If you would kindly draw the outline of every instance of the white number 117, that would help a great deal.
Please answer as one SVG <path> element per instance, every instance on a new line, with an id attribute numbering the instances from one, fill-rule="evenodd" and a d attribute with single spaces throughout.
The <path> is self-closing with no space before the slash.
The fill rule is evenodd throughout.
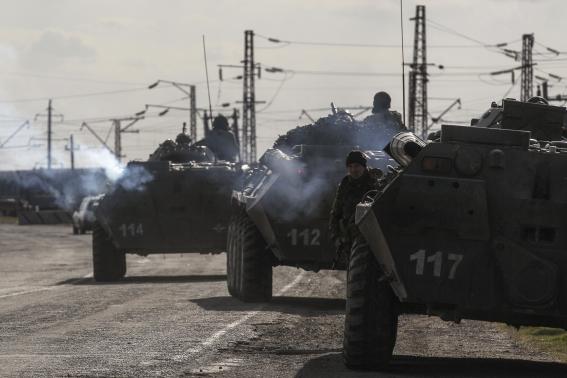
<path id="1" fill-rule="evenodd" d="M 424 275 L 425 267 L 425 263 L 433 263 L 433 277 L 441 277 L 442 268 L 444 259 L 444 252 L 438 251 L 431 255 L 427 256 L 425 249 L 421 249 L 411 255 L 410 256 L 410 262 L 416 261 L 415 275 Z M 448 276 L 449 279 L 454 279 L 459 265 L 463 259 L 463 254 L 449 253 L 447 255 L 447 260 L 453 263 L 452 264 Z"/>

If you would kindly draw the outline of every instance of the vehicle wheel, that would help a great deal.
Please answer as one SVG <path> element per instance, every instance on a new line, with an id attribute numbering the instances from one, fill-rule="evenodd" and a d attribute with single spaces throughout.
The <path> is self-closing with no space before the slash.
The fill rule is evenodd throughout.
<path id="1" fill-rule="evenodd" d="M 247 214 L 243 212 L 239 217 L 236 227 L 235 263 L 235 279 L 236 297 L 246 302 L 268 302 L 272 297 L 272 260 L 270 252 L 266 250 L 266 244 L 258 230 Z"/>
<path id="2" fill-rule="evenodd" d="M 82 225 L 79 229 L 80 234 L 85 234 L 86 232 L 86 230 Z"/>
<path id="3" fill-rule="evenodd" d="M 79 234 L 79 231 L 77 227 L 73 225 L 73 234 L 75 235 Z"/>
<path id="4" fill-rule="evenodd" d="M 227 246 L 226 250 L 227 256 L 227 287 L 229 292 L 232 297 L 237 297 L 236 283 L 235 274 L 236 276 L 235 268 L 236 252 L 235 247 L 236 249 L 238 235 L 236 233 L 237 225 L 239 217 L 233 215 L 229 223 L 227 235 Z"/>
<path id="5" fill-rule="evenodd" d="M 367 243 L 358 238 L 352 246 L 347 276 L 347 292 L 343 350 L 344 363 L 350 368 L 357 369 L 382 369 L 387 366 L 391 358 L 396 339 L 398 316 L 395 296 L 388 282 L 381 279 L 383 275 L 374 256 Z"/>
<path id="6" fill-rule="evenodd" d="M 126 257 L 124 252 L 117 249 L 112 242 L 110 238 L 103 228 L 96 222 L 93 226 L 93 237 L 92 241 L 93 261 L 93 275 L 96 282 L 107 282 L 119 280 L 126 274 Z"/>

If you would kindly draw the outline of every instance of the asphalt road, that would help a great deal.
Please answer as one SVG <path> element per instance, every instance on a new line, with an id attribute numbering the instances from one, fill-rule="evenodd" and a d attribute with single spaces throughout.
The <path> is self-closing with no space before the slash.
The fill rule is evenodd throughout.
<path id="1" fill-rule="evenodd" d="M 91 235 L 72 236 L 70 227 L 0 225 L 0 376 L 171 376 L 304 377 L 361 376 L 400 377 L 567 377 L 567 369 L 552 356 L 519 341 L 501 325 L 466 321 L 458 325 L 427 317 L 405 316 L 401 319 L 394 361 L 389 372 L 352 372 L 342 365 L 341 352 L 344 300 L 344 272 L 307 273 L 291 268 L 276 268 L 274 275 L 274 301 L 264 305 L 245 304 L 228 296 L 225 281 L 225 255 L 156 255 L 148 258 L 128 256 L 128 275 L 123 282 L 97 285 L 91 278 Z"/>

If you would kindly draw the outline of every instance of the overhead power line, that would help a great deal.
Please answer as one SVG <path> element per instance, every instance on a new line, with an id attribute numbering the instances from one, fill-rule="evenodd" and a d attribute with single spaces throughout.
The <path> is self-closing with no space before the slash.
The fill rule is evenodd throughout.
<path id="1" fill-rule="evenodd" d="M 367 43 L 345 42 L 310 41 L 290 40 L 276 38 L 255 34 L 257 36 L 269 42 L 280 45 L 284 47 L 288 45 L 300 45 L 317 46 L 340 47 L 367 48 L 400 48 L 402 44 L 375 44 Z M 427 48 L 477 48 L 482 46 L 470 45 L 448 44 L 449 45 L 431 45 Z M 406 45 L 403 47 L 413 47 L 410 45 Z"/>
<path id="2" fill-rule="evenodd" d="M 427 17 L 426 22 L 432 27 L 438 30 L 457 36 L 475 43 L 483 47 L 502 47 L 508 43 L 499 44 L 495 45 L 488 44 L 475 38 L 462 33 L 428 18 Z"/>
<path id="3" fill-rule="evenodd" d="M 517 42 L 521 41 L 521 39 L 517 39 L 512 41 L 494 44 L 490 44 L 458 31 L 428 18 L 427 23 L 434 29 L 459 37 L 477 44 L 479 46 L 485 47 L 490 51 L 506 55 L 506 56 L 513 57 L 518 61 L 521 57 L 521 52 L 510 49 L 505 47 Z M 561 51 L 550 47 L 537 42 L 535 43 L 546 50 L 546 52 L 533 52 L 532 55 L 548 56 L 552 55 L 556 56 L 567 53 L 566 51 Z"/>
<path id="4" fill-rule="evenodd" d="M 387 77 L 400 77 L 400 72 L 381 72 L 347 71 L 338 71 L 316 70 L 292 69 L 277 67 L 269 67 L 264 70 L 271 73 L 281 72 L 282 73 L 290 73 L 300 75 L 319 75 L 342 76 L 364 76 Z M 487 75 L 491 72 L 473 71 L 468 72 L 439 72 L 427 73 L 428 76 L 449 77 L 475 77 L 479 75 Z M 444 66 L 439 66 L 440 69 L 444 69 Z"/>
<path id="5" fill-rule="evenodd" d="M 143 85 L 146 83 L 140 82 L 129 82 L 125 81 L 105 80 L 83 77 L 60 75 L 49 75 L 38 73 L 29 72 L 7 71 L 1 71 L 0 75 L 5 76 L 14 76 L 31 77 L 50 80 L 72 81 L 81 82 L 88 82 L 101 84 L 116 85 Z"/>
<path id="6" fill-rule="evenodd" d="M 125 93 L 137 92 L 146 91 L 148 90 L 147 86 L 143 87 L 107 91 L 82 93 L 69 95 L 64 95 L 45 97 L 27 98 L 8 100 L 0 100 L 0 103 L 13 103 L 30 102 L 34 102 L 45 101 L 51 99 L 64 99 L 81 98 L 97 96 L 110 95 Z"/>

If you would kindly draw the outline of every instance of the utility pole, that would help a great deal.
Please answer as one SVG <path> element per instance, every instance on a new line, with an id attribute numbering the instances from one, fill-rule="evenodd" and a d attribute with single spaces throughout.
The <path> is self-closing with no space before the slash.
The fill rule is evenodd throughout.
<path id="1" fill-rule="evenodd" d="M 60 118 L 61 123 L 63 120 L 63 114 L 53 114 L 52 100 L 50 98 L 48 102 L 47 114 L 35 114 L 34 121 L 41 117 L 47 117 L 47 169 L 51 171 L 52 165 L 52 124 L 52 119 L 54 116 Z"/>
<path id="2" fill-rule="evenodd" d="M 74 142 L 74 138 L 73 134 L 71 134 L 69 139 L 70 143 L 70 159 L 71 169 L 74 170 L 75 168 L 75 162 L 74 153 L 75 149 Z"/>
<path id="3" fill-rule="evenodd" d="M 567 95 L 563 94 L 554 94 L 550 95 L 548 91 L 550 86 L 547 80 L 541 82 L 541 90 L 539 86 L 538 85 L 538 90 L 537 95 L 542 97 L 550 102 L 563 102 L 560 106 L 564 106 L 567 101 Z"/>
<path id="4" fill-rule="evenodd" d="M 197 116 L 201 117 L 203 121 L 203 129 L 204 133 L 203 137 L 207 137 L 210 131 L 210 122 L 213 118 L 212 114 L 209 114 L 209 109 L 199 108 L 194 107 L 192 108 L 172 106 L 167 105 L 151 104 L 145 104 L 145 110 L 135 113 L 136 116 L 141 116 L 145 114 L 149 108 L 153 108 L 164 109 L 158 113 L 158 116 L 163 116 L 171 110 L 186 111 L 194 112 L 195 122 L 194 132 L 191 133 L 191 135 L 197 135 L 196 128 Z M 192 137 L 193 142 L 197 140 Z M 213 110 L 217 110 L 215 107 Z M 200 112 L 202 112 L 202 118 Z"/>
<path id="5" fill-rule="evenodd" d="M 105 140 L 101 138 L 89 124 L 85 122 L 84 121 L 81 125 L 80 130 L 84 129 L 82 128 L 87 128 L 88 131 L 105 147 L 110 153 L 114 154 L 114 151 L 108 145 Z"/>
<path id="6" fill-rule="evenodd" d="M 533 95 L 533 70 L 532 51 L 534 43 L 534 34 L 524 34 L 522 37 L 522 52 L 521 59 L 522 57 L 521 80 L 521 94 L 520 99 L 524 102 L 528 101 Z"/>
<path id="7" fill-rule="evenodd" d="M 116 119 L 112 120 L 112 121 L 114 129 L 114 151 L 117 161 L 120 161 L 122 156 L 122 152 L 121 133 L 121 124 L 120 120 Z"/>
<path id="8" fill-rule="evenodd" d="M 109 147 L 105 140 L 100 137 L 90 126 L 87 122 L 83 122 L 80 129 L 87 128 L 101 144 L 113 154 L 119 163 L 124 156 L 122 153 L 122 148 L 121 137 L 122 133 L 139 133 L 139 130 L 130 130 L 130 127 L 145 117 L 141 116 L 135 116 L 133 117 L 116 118 L 112 119 L 106 121 L 112 121 L 112 126 L 114 130 L 114 150 Z M 122 121 L 130 121 L 126 126 L 122 127 Z"/>
<path id="9" fill-rule="evenodd" d="M 196 96 L 196 86 L 192 84 L 183 83 L 174 81 L 160 79 L 155 82 L 149 85 L 147 89 L 152 89 L 156 87 L 161 83 L 168 84 L 176 88 L 185 94 L 186 94 L 189 99 L 189 113 L 190 135 L 191 138 L 194 142 L 197 138 L 197 117 Z M 144 114 L 141 111 L 140 114 Z M 188 86 L 189 90 L 186 89 Z"/>
<path id="10" fill-rule="evenodd" d="M 121 137 L 122 133 L 139 133 L 139 130 L 130 130 L 128 129 L 137 122 L 143 118 L 137 117 L 124 117 L 126 118 L 113 119 L 111 120 L 114 126 L 115 139 L 114 154 L 118 162 L 120 162 L 122 157 L 126 156 L 122 154 L 122 148 Z M 122 121 L 131 121 L 124 127 L 121 126 Z"/>
<path id="11" fill-rule="evenodd" d="M 537 87 L 537 96 L 539 96 L 547 100 L 549 100 L 548 89 L 549 87 L 548 82 L 547 80 L 543 80 L 541 83 L 541 87 L 539 84 Z"/>
<path id="12" fill-rule="evenodd" d="M 234 108 L 231 116 L 232 120 L 232 131 L 235 137 L 238 144 L 240 145 L 239 130 L 238 120 L 239 118 L 239 112 L 237 108 Z"/>
<path id="13" fill-rule="evenodd" d="M 53 100 L 49 99 L 47 111 L 47 129 L 48 127 L 47 135 L 47 169 L 49 170 L 51 169 L 52 161 L 52 101 Z"/>
<path id="14" fill-rule="evenodd" d="M 415 21 L 414 38 L 413 60 L 410 66 L 409 79 L 408 119 L 408 126 L 411 131 L 423 138 L 427 137 L 428 129 L 428 118 L 427 85 L 428 80 L 427 67 L 426 40 L 426 25 L 425 6 L 421 5 L 416 5 L 416 17 L 409 19 Z"/>
<path id="15" fill-rule="evenodd" d="M 197 140 L 197 118 L 196 95 L 196 89 L 195 85 L 190 85 L 190 96 L 189 94 L 190 100 L 190 136 L 193 142 Z"/>
<path id="16" fill-rule="evenodd" d="M 256 161 L 256 141 L 255 92 L 255 82 L 256 68 L 254 62 L 254 32 L 251 30 L 246 30 L 244 36 L 244 58 L 243 62 L 244 66 L 243 79 L 243 114 L 242 129 L 241 148 L 241 156 L 244 162 L 249 162 Z"/>
<path id="17" fill-rule="evenodd" d="M 243 69 L 243 75 L 235 78 L 243 80 L 243 97 L 242 101 L 235 101 L 238 103 L 242 103 L 243 107 L 242 112 L 242 125 L 239 139 L 240 141 L 240 157 L 242 162 L 256 162 L 257 154 L 256 112 L 256 104 L 266 103 L 263 101 L 257 101 L 255 95 L 255 78 L 261 79 L 261 64 L 254 61 L 254 32 L 251 30 L 245 30 L 244 35 L 244 59 L 241 61 L 242 65 L 232 65 L 222 64 L 218 65 L 219 69 L 219 80 L 223 82 L 223 68 L 239 68 Z M 272 72 L 283 72 L 283 70 L 272 68 Z"/>

